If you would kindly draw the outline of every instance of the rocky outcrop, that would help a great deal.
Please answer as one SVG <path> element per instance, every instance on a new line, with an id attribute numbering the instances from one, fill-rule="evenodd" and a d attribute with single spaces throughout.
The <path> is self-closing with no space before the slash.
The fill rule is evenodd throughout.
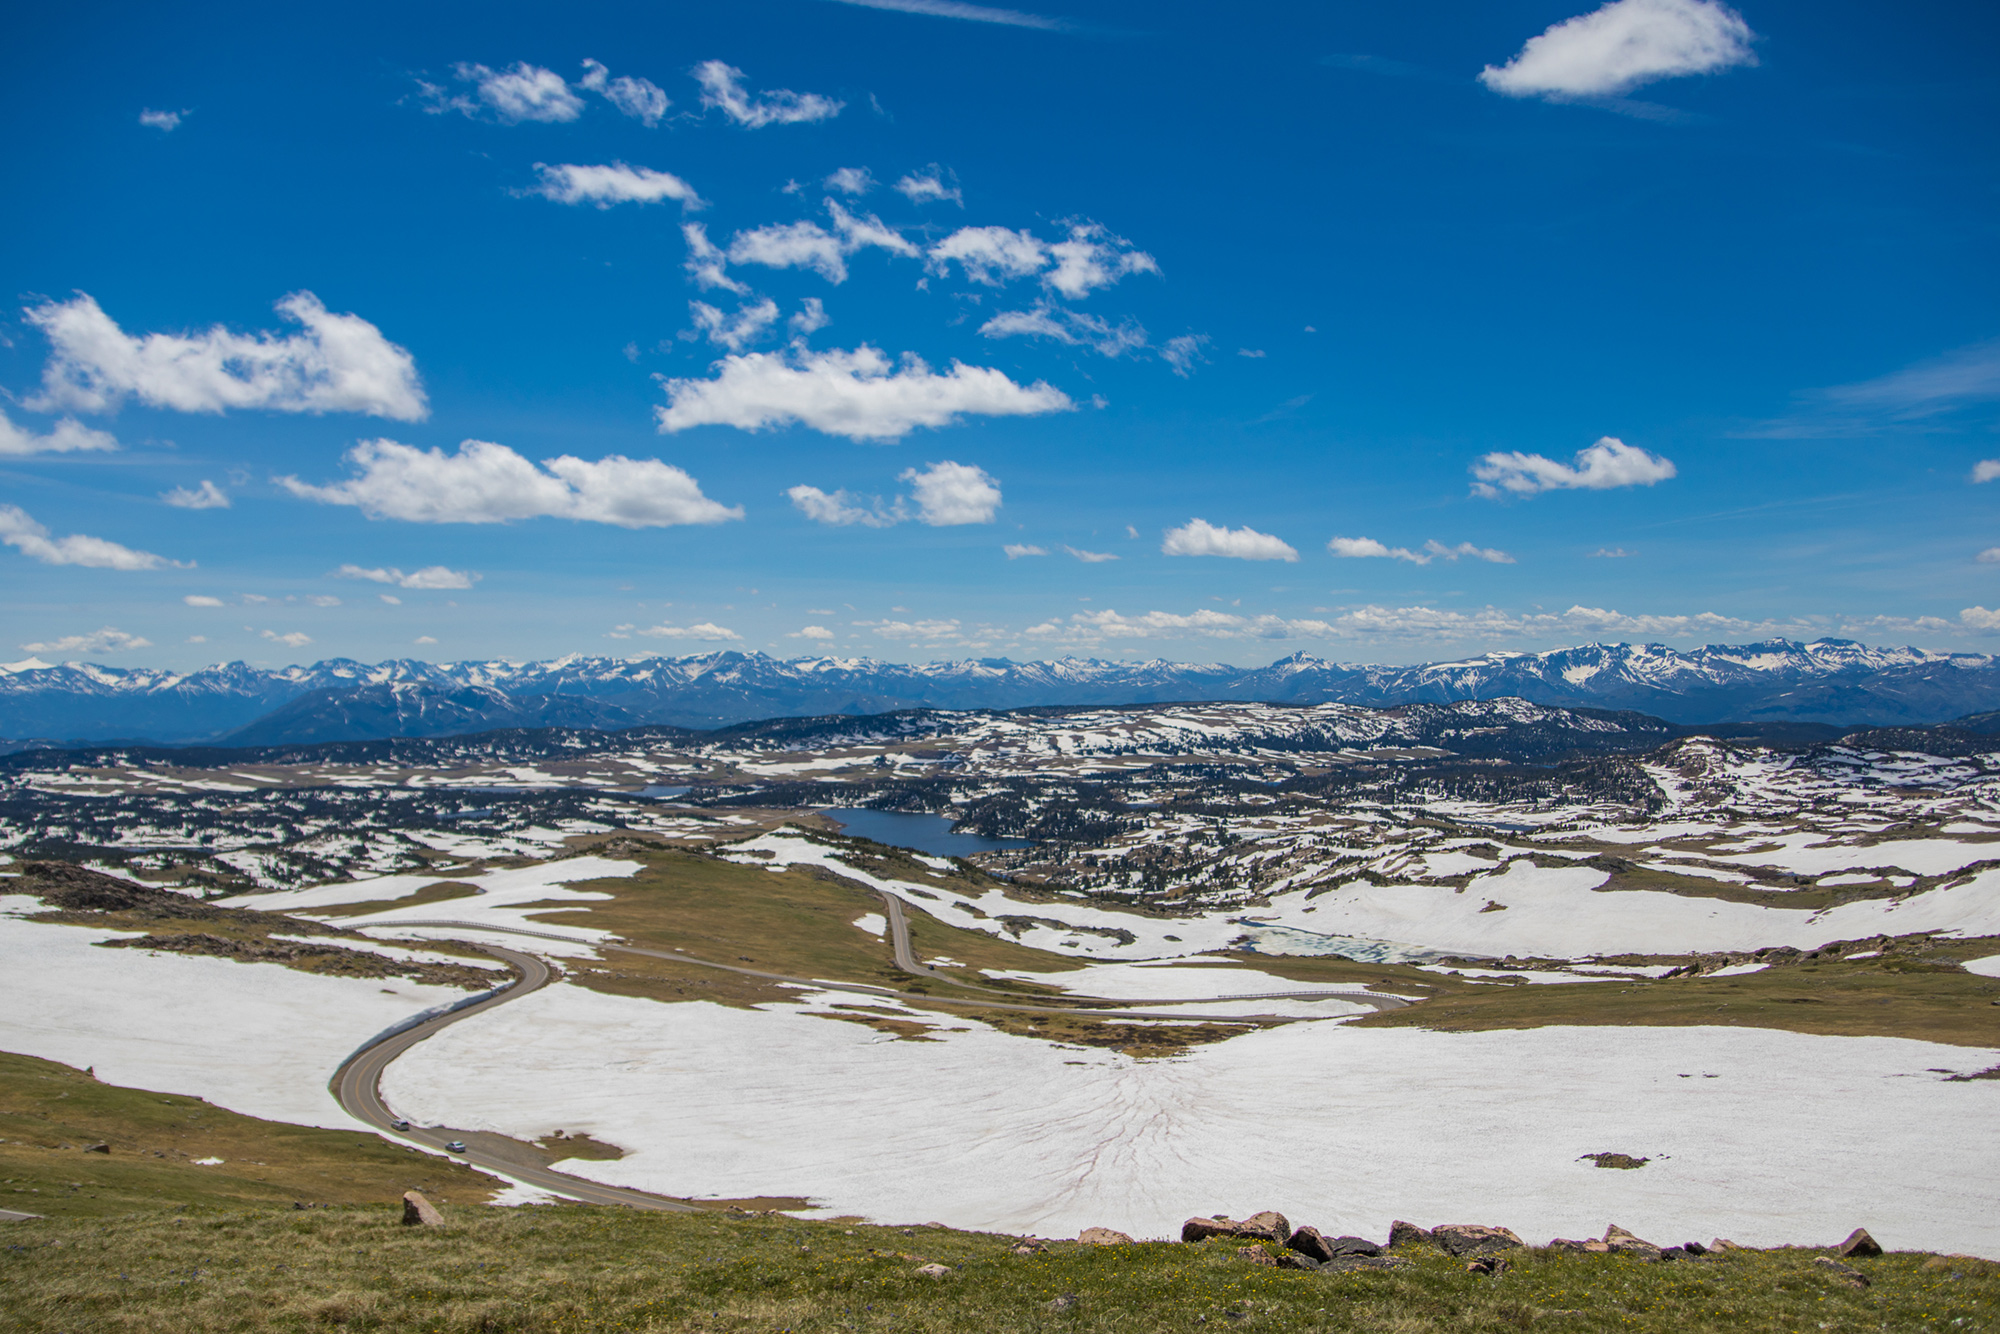
<path id="1" fill-rule="evenodd" d="M 1283 1215 L 1274 1211 L 1264 1211 L 1239 1221 L 1221 1215 L 1189 1218 L 1182 1226 L 1181 1241 L 1197 1242 L 1217 1237 L 1263 1240 L 1282 1248 L 1291 1238 L 1291 1228 Z"/>
<path id="2" fill-rule="evenodd" d="M 1435 1245 L 1457 1259 L 1491 1255 L 1504 1250 L 1521 1248 L 1524 1244 L 1517 1234 L 1506 1228 L 1481 1225 L 1441 1225 L 1430 1232 Z"/>
<path id="3" fill-rule="evenodd" d="M 1432 1235 L 1429 1231 L 1407 1222 L 1398 1220 L 1391 1223 L 1388 1245 L 1389 1249 L 1401 1249 L 1416 1246 L 1434 1244 Z"/>
<path id="4" fill-rule="evenodd" d="M 1110 1245 L 1125 1245 L 1134 1244 L 1134 1239 L 1128 1235 L 1112 1229 L 1094 1226 L 1083 1229 L 1079 1234 L 1077 1240 L 1082 1244 L 1103 1246 Z"/>
<path id="5" fill-rule="evenodd" d="M 405 1191 L 402 1198 L 403 1208 L 402 1224 L 406 1226 L 440 1226 L 444 1224 L 442 1216 L 423 1194 L 415 1190 Z"/>

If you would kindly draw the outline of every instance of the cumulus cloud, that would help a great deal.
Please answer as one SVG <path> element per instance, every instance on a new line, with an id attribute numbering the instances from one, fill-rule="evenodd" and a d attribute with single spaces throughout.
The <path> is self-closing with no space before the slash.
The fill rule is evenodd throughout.
<path id="1" fill-rule="evenodd" d="M 860 497 L 843 489 L 830 493 L 809 485 L 796 485 L 785 492 L 798 510 L 813 521 L 831 526 L 862 526 L 879 528 L 893 526 L 908 516 L 901 503 L 885 505 L 880 497 Z"/>
<path id="2" fill-rule="evenodd" d="M 1574 467 L 1538 455 L 1519 452 L 1494 452 L 1483 456 L 1471 469 L 1477 479 L 1472 493 L 1491 498 L 1505 492 L 1528 497 L 1558 488 L 1599 490 L 1651 485 L 1678 475 L 1672 461 L 1608 436 L 1577 453 Z"/>
<path id="3" fill-rule="evenodd" d="M 874 9 L 1037 29 L 1058 30 L 1068 26 L 1059 20 L 1012 9 L 968 3 L 963 0 L 836 0 L 841 3 Z"/>
<path id="4" fill-rule="evenodd" d="M 871 172 L 866 167 L 837 169 L 823 180 L 824 188 L 853 196 L 865 195 L 874 187 L 875 182 Z"/>
<path id="5" fill-rule="evenodd" d="M 161 494 L 161 501 L 172 507 L 195 510 L 220 509 L 230 508 L 230 498 L 210 480 L 203 479 L 196 488 L 176 487 Z"/>
<path id="6" fill-rule="evenodd" d="M 580 86 L 601 96 L 624 115 L 641 121 L 650 128 L 656 126 L 672 104 L 663 90 L 646 79 L 626 76 L 612 77 L 607 67 L 594 59 L 585 59 L 582 63 L 585 73 L 579 81 Z"/>
<path id="7" fill-rule="evenodd" d="M 1235 529 L 1214 526 L 1199 518 L 1194 518 L 1187 525 L 1166 532 L 1161 548 L 1163 554 L 1171 556 L 1213 556 L 1252 560 L 1279 560 L 1294 562 L 1299 559 L 1296 550 L 1278 538 L 1246 527 Z"/>
<path id="8" fill-rule="evenodd" d="M 1132 243 L 1114 235 L 1098 224 L 1086 222 L 1072 225 L 1068 239 L 1054 244 L 1049 249 L 1056 262 L 1056 268 L 1044 278 L 1045 284 L 1067 298 L 1078 299 L 1097 289 L 1113 285 L 1126 276 L 1140 272 L 1160 273 L 1159 266 L 1152 256 L 1132 248 Z"/>
<path id="9" fill-rule="evenodd" d="M 1614 97 L 1655 80 L 1707 73 L 1756 62 L 1752 47 L 1755 35 L 1737 12 L 1714 0 L 1616 0 L 1592 12 L 1560 22 L 1533 38 L 1504 67 L 1487 66 L 1478 77 L 1489 89 L 1513 97 L 1537 96 L 1553 100 Z"/>
<path id="10" fill-rule="evenodd" d="M 743 88 L 743 72 L 719 60 L 710 60 L 696 67 L 692 73 L 702 89 L 703 107 L 718 109 L 738 125 L 754 128 L 775 124 L 812 122 L 832 118 L 842 110 L 844 103 L 818 94 L 802 94 L 782 89 L 764 91 L 753 96 Z"/>
<path id="11" fill-rule="evenodd" d="M 1121 559 L 1118 555 L 1111 553 L 1094 552 L 1065 545 L 1061 549 L 1074 558 L 1085 563 L 1103 563 Z"/>
<path id="12" fill-rule="evenodd" d="M 261 638 L 295 649 L 314 642 L 310 636 L 300 631 L 281 633 L 267 628 L 259 632 Z"/>
<path id="13" fill-rule="evenodd" d="M 779 318 L 779 307 L 768 298 L 755 305 L 742 307 L 733 316 L 703 302 L 690 302 L 690 314 L 696 329 L 687 336 L 706 336 L 710 342 L 737 351 L 760 339 Z"/>
<path id="14" fill-rule="evenodd" d="M 151 641 L 107 626 L 93 633 L 68 636 L 47 642 L 26 643 L 20 646 L 31 653 L 49 652 L 54 653 L 77 652 L 95 654 L 111 652 L 122 652 L 151 647 Z"/>
<path id="15" fill-rule="evenodd" d="M 690 185 L 672 174 L 644 167 L 633 167 L 621 162 L 596 165 L 562 164 L 534 164 L 541 180 L 530 192 L 562 204 L 590 203 L 603 210 L 622 202 L 654 203 L 669 199 L 695 209 L 703 203 Z"/>
<path id="16" fill-rule="evenodd" d="M 718 523 L 743 517 L 742 507 L 726 507 L 702 495 L 698 483 L 683 470 L 659 461 L 612 455 L 593 462 L 566 455 L 544 460 L 539 466 L 502 444 L 466 439 L 453 456 L 383 439 L 359 442 L 346 456 L 359 475 L 323 487 L 286 476 L 275 480 L 294 495 L 326 503 L 355 506 L 370 517 L 429 523 L 493 523 L 547 516 L 633 528 Z"/>
<path id="17" fill-rule="evenodd" d="M 909 468 L 898 479 L 911 485 L 919 521 L 931 526 L 953 526 L 993 522 L 1003 496 L 996 480 L 977 466 L 945 461 L 927 465 L 924 469 Z"/>
<path id="18" fill-rule="evenodd" d="M 559 74 L 521 61 L 499 72 L 480 64 L 462 62 L 454 66 L 454 74 L 461 83 L 472 85 L 470 90 L 456 90 L 421 82 L 420 89 L 431 104 L 427 109 L 433 114 L 456 111 L 471 117 L 490 116 L 505 124 L 528 122 L 560 123 L 574 121 L 581 113 L 584 105 Z"/>
<path id="19" fill-rule="evenodd" d="M 896 366 L 878 349 L 865 345 L 850 351 L 813 352 L 798 346 L 781 353 L 746 353 L 722 358 L 712 379 L 664 379 L 669 404 L 655 409 L 661 433 L 672 433 L 704 425 L 727 425 L 750 431 L 794 424 L 856 440 L 895 440 L 916 428 L 945 426 L 965 415 L 1023 416 L 1070 410 L 1075 406 L 1065 394 L 1044 382 L 1019 385 L 997 369 L 975 367 L 956 361 L 941 374 L 910 353 Z"/>
<path id="20" fill-rule="evenodd" d="M 160 130 L 168 134 L 178 128 L 185 117 L 191 114 L 190 110 L 174 111 L 147 108 L 142 110 L 137 121 L 143 126 Z"/>
<path id="21" fill-rule="evenodd" d="M 38 435 L 12 421 L 4 412 L 0 410 L 0 457 L 17 457 L 49 453 L 116 451 L 119 447 L 117 440 L 109 433 L 86 427 L 72 417 L 61 418 L 46 434 Z"/>
<path id="22" fill-rule="evenodd" d="M 989 286 L 999 286 L 1010 280 L 1039 272 L 1050 263 L 1048 247 L 1026 229 L 1012 230 L 996 226 L 960 228 L 933 245 L 927 253 L 927 267 L 938 273 L 948 272 L 949 263 L 958 262 L 967 280 Z"/>
<path id="23" fill-rule="evenodd" d="M 835 639 L 835 633 L 826 627 L 815 625 L 806 625 L 796 632 L 791 633 L 788 637 L 802 638 L 818 641 L 825 641 Z"/>
<path id="24" fill-rule="evenodd" d="M 454 570 L 442 565 L 425 567 L 409 573 L 393 567 L 366 567 L 346 562 L 333 572 L 333 577 L 362 580 L 414 590 L 469 590 L 480 576 L 474 573 Z"/>
<path id="25" fill-rule="evenodd" d="M 1041 273 L 1044 286 L 1066 299 L 1078 299 L 1134 273 L 1161 271 L 1153 257 L 1094 222 L 1071 223 L 1067 239 L 1050 244 L 1027 231 L 991 226 L 961 228 L 937 242 L 927 253 L 927 268 L 942 274 L 955 261 L 969 281 L 996 287 L 1014 279 Z"/>
<path id="26" fill-rule="evenodd" d="M 218 608 L 225 605 L 222 599 L 207 595 L 186 595 L 183 599 L 184 604 L 190 607 L 207 608 Z"/>
<path id="27" fill-rule="evenodd" d="M 830 318 L 826 313 L 821 299 L 816 297 L 803 298 L 801 310 L 788 319 L 788 327 L 796 336 L 805 337 L 830 324 Z"/>
<path id="28" fill-rule="evenodd" d="M 1037 545 L 1021 544 L 1007 544 L 1002 547 L 1006 557 L 1010 561 L 1025 557 L 1039 557 L 1048 555 L 1047 550 Z"/>
<path id="29" fill-rule="evenodd" d="M 1143 349 L 1147 344 L 1147 332 L 1136 321 L 1128 319 L 1116 326 L 1097 316 L 1041 303 L 1028 310 L 1001 312 L 982 325 L 979 332 L 989 338 L 1021 336 L 1048 338 L 1072 346 L 1087 346 L 1107 357 L 1114 357 Z"/>
<path id="30" fill-rule="evenodd" d="M 629 626 L 620 626 L 621 630 L 631 631 L 645 637 L 720 642 L 740 640 L 743 636 L 732 630 L 707 621 L 683 627 L 669 624 L 663 624 L 634 630 Z"/>
<path id="31" fill-rule="evenodd" d="M 1172 368 L 1175 374 L 1183 378 L 1189 378 L 1195 365 L 1206 361 L 1203 350 L 1210 339 L 1205 335 L 1184 335 L 1167 340 L 1162 349 L 1161 356 Z"/>
<path id="32" fill-rule="evenodd" d="M 684 265 L 692 281 L 704 290 L 722 289 L 740 295 L 748 294 L 748 287 L 728 276 L 726 271 L 727 255 L 709 240 L 704 225 L 697 223 L 685 223 L 682 229 L 688 252 Z"/>
<path id="33" fill-rule="evenodd" d="M 1980 460 L 1974 466 L 1970 475 L 1970 481 L 1976 484 L 1988 482 L 2000 476 L 2000 460 Z"/>
<path id="34" fill-rule="evenodd" d="M 104 539 L 78 534 L 57 538 L 52 537 L 49 530 L 17 506 L 0 504 L 0 542 L 41 563 L 129 571 L 149 570 L 167 567 L 193 568 L 194 562 L 176 562 L 152 553 L 132 549 Z"/>
<path id="35" fill-rule="evenodd" d="M 937 164 L 931 164 L 920 171 L 907 174 L 897 180 L 893 187 L 913 203 L 950 202 L 963 207 L 962 193 L 953 175 L 948 182 L 946 171 Z"/>
<path id="36" fill-rule="evenodd" d="M 40 395 L 28 404 L 38 410 L 114 411 L 128 394 L 151 406 L 186 412 L 220 413 L 233 407 L 309 413 L 353 412 L 408 421 L 424 420 L 429 408 L 410 352 L 384 338 L 377 327 L 353 314 L 333 314 L 308 290 L 279 300 L 277 310 L 305 328 L 294 335 L 232 333 L 219 325 L 195 335 L 150 334 L 137 338 L 128 335 L 85 293 L 65 303 L 50 302 L 25 310 L 25 318 L 43 331 L 52 345 Z"/>
<path id="37" fill-rule="evenodd" d="M 832 231 L 809 221 L 770 225 L 737 233 L 732 239 L 726 258 L 733 264 L 755 264 L 767 267 L 808 269 L 838 285 L 847 278 L 846 258 L 861 249 L 874 246 L 908 258 L 920 254 L 915 246 L 872 214 L 859 216 L 848 212 L 837 200 L 829 199 L 825 202 L 832 221 Z"/>
<path id="38" fill-rule="evenodd" d="M 1373 538 L 1352 538 L 1336 536 L 1328 541 L 1328 550 L 1339 558 L 1386 558 L 1406 561 L 1420 566 L 1441 559 L 1455 562 L 1463 557 L 1501 564 L 1515 564 L 1515 558 L 1500 549 L 1481 548 L 1468 541 L 1451 548 L 1433 539 L 1417 550 L 1400 547 L 1390 547 Z"/>
<path id="39" fill-rule="evenodd" d="M 2000 564 L 2000 547 L 1992 547 L 1980 551 L 1975 558 L 1978 563 L 1991 564 Z"/>

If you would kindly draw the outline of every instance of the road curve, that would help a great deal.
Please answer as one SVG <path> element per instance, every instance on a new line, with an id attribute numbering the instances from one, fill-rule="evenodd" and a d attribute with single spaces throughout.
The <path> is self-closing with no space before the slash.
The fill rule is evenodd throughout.
<path id="1" fill-rule="evenodd" d="M 329 1085 L 336 1099 L 346 1112 L 386 1133 L 444 1151 L 447 1136 L 419 1127 L 401 1130 L 394 1129 L 395 1115 L 382 1099 L 379 1084 L 386 1067 L 409 1048 L 453 1024 L 531 994 L 553 980 L 553 971 L 539 957 L 495 945 L 481 944 L 477 946 L 514 966 L 521 976 L 512 984 L 465 1007 L 436 1015 L 404 1030 L 394 1031 L 357 1051 L 337 1070 Z M 454 1156 L 472 1165 L 572 1199 L 595 1204 L 613 1204 L 653 1210 L 699 1212 L 697 1206 L 638 1191 L 601 1184 L 542 1167 L 501 1160 L 476 1149 Z"/>

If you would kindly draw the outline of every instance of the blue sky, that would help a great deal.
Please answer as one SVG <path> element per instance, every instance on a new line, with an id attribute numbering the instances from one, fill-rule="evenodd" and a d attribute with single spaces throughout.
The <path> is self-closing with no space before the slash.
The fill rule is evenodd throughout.
<path id="1" fill-rule="evenodd" d="M 1383 663 L 1604 639 L 1704 643 L 1789 634 L 1995 651 L 2000 557 L 2000 404 L 2000 16 L 1984 4 L 1448 3 L 1396 6 L 1073 3 L 1020 10 L 923 0 L 746 0 L 729 6 L 344 6 L 337 12 L 77 4 L 17 15 L 0 85 L 11 206 L 1 214 L 0 655 L 133 665 L 702 652 L 717 647 L 906 658 L 1083 654 L 1260 662 L 1294 651 Z"/>

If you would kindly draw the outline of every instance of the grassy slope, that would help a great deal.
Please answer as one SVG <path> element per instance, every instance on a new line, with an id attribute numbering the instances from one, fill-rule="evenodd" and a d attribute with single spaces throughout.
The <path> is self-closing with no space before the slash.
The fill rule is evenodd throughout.
<path id="1" fill-rule="evenodd" d="M 342 1328 L 390 1331 L 828 1331 L 1133 1331 L 1213 1327 L 1424 1334 L 1429 1331 L 1836 1331 L 1989 1329 L 2000 1300 L 2000 1264 L 1903 1254 L 1854 1263 L 1875 1280 L 1866 1291 L 1842 1286 L 1801 1251 L 1735 1252 L 1716 1262 L 1650 1266 L 1622 1258 L 1523 1252 L 1499 1279 L 1470 1276 L 1458 1262 L 1425 1249 L 1402 1271 L 1324 1276 L 1249 1266 L 1225 1243 L 1085 1247 L 1063 1243 L 1031 1256 L 1013 1255 L 1008 1238 L 930 1228 L 896 1229 L 717 1215 L 651 1215 L 570 1206 L 511 1210 L 448 1209 L 444 1228 L 404 1229 L 391 1206 L 305 1213 L 194 1211 L 187 1215 L 10 1225 L 0 1257 L 0 1314 L 24 1334 L 83 1329 L 144 1330 L 149 1334 Z M 927 1260 L 952 1267 L 941 1280 L 915 1272 Z"/>
<path id="2" fill-rule="evenodd" d="M 181 1204 L 239 1207 L 261 1204 L 352 1203 L 393 1199 L 412 1187 L 456 1201 L 483 1202 L 506 1184 L 460 1165 L 388 1142 L 371 1134 L 293 1126 L 232 1113 L 191 1097 L 106 1085 L 70 1067 L 21 1055 L 0 1053 L 0 1207 L 55 1217 L 92 1217 Z M 107 1142 L 110 1154 L 83 1152 L 84 1145 Z M 221 1166 L 194 1165 L 205 1157 L 223 1158 Z"/>

